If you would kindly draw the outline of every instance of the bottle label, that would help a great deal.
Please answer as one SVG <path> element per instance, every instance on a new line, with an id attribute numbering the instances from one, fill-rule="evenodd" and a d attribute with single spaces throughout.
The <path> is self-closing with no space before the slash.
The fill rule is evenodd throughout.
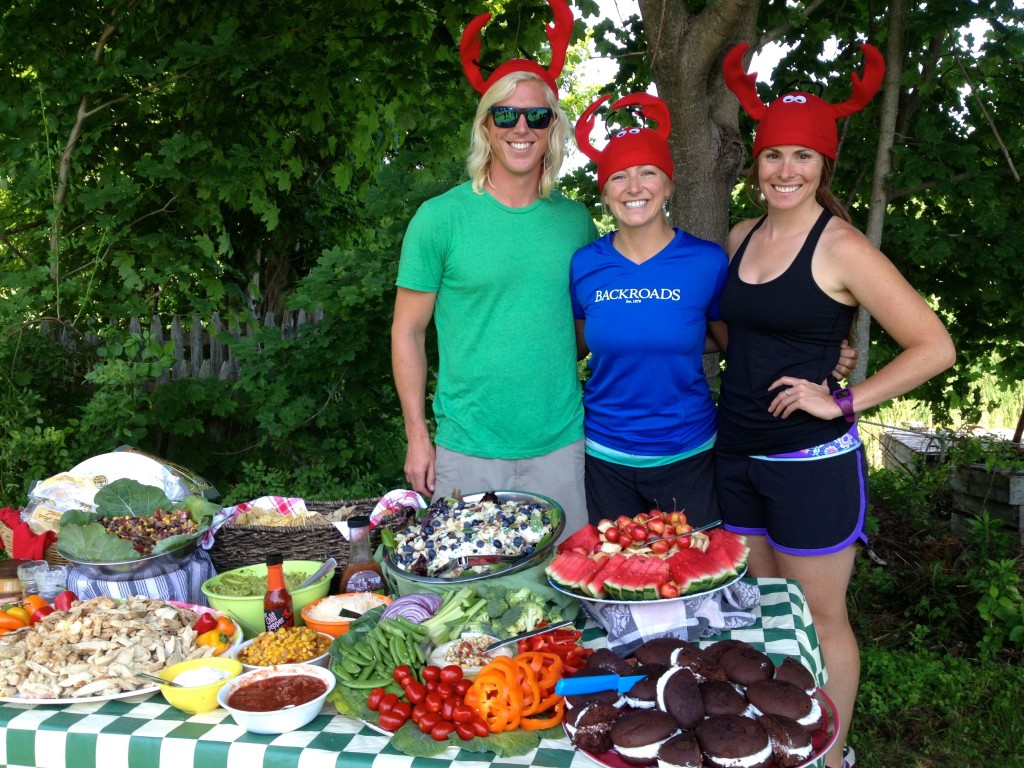
<path id="1" fill-rule="evenodd" d="M 292 610 L 282 609 L 276 610 L 265 610 L 265 627 L 267 631 L 276 631 L 283 628 L 294 626 L 293 615 Z"/>
<path id="2" fill-rule="evenodd" d="M 347 591 L 354 592 L 369 592 L 382 590 L 384 586 L 382 576 L 371 569 L 354 572 L 347 581 L 346 586 Z"/>

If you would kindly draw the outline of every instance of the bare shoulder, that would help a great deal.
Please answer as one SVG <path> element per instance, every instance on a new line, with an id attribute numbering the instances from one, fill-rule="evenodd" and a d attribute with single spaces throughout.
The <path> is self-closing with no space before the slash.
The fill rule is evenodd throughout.
<path id="1" fill-rule="evenodd" d="M 873 261 L 877 260 L 888 261 L 884 254 L 873 245 L 863 233 L 851 224 L 836 216 L 830 220 L 819 242 L 819 247 L 829 260 L 842 264 L 851 261 L 862 264 L 866 260 Z"/>
<path id="2" fill-rule="evenodd" d="M 744 240 L 761 218 L 752 218 L 741 221 L 733 226 L 728 236 L 726 249 L 730 259 L 736 252 Z"/>

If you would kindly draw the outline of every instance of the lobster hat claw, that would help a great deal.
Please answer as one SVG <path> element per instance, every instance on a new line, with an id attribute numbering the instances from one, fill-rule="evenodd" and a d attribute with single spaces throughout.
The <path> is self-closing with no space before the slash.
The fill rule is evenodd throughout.
<path id="1" fill-rule="evenodd" d="M 557 80 L 564 66 L 567 51 L 573 28 L 574 18 L 571 10 L 565 0 L 547 0 L 554 14 L 554 23 L 544 26 L 551 50 L 551 63 L 547 69 L 531 59 L 519 58 L 510 60 L 497 67 L 487 79 L 480 72 L 481 32 L 491 18 L 491 14 L 483 14 L 473 19 L 464 31 L 460 43 L 460 57 L 464 72 L 470 84 L 481 95 L 502 78 L 515 72 L 527 72 L 538 76 L 558 96 Z"/>
<path id="2" fill-rule="evenodd" d="M 885 70 L 884 60 L 878 49 L 869 44 L 861 45 L 865 60 L 864 77 L 852 72 L 853 93 L 848 101 L 838 104 L 832 104 L 813 94 L 798 91 L 785 94 L 766 106 L 760 100 L 755 90 L 756 73 L 747 74 L 741 62 L 749 44 L 739 44 L 729 52 L 723 64 L 725 82 L 738 98 L 745 111 L 759 124 L 753 147 L 755 157 L 766 147 L 785 145 L 804 146 L 835 160 L 838 148 L 838 137 L 836 121 L 864 108 L 881 87 Z"/>
<path id="3" fill-rule="evenodd" d="M 611 105 L 611 109 L 619 109 L 630 106 L 637 106 L 642 117 L 655 120 L 658 128 L 636 127 L 624 128 L 611 137 L 603 151 L 599 150 L 590 143 L 590 135 L 595 123 L 594 114 L 611 96 L 605 95 L 592 104 L 581 116 L 575 125 L 575 134 L 579 148 L 584 154 L 597 163 L 598 186 L 602 191 L 609 176 L 627 168 L 640 165 L 652 165 L 660 169 L 672 180 L 674 173 L 674 166 L 668 140 L 671 130 L 671 119 L 668 107 L 660 98 L 644 93 L 628 95 Z"/>

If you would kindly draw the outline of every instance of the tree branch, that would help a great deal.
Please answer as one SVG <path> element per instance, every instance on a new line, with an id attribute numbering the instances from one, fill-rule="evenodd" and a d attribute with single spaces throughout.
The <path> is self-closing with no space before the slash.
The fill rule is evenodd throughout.
<path id="1" fill-rule="evenodd" d="M 797 26 L 797 22 L 805 20 L 820 6 L 824 4 L 825 0 L 813 0 L 797 13 L 797 17 L 771 30 L 767 30 L 764 34 L 759 37 L 754 48 L 759 51 L 767 45 L 778 41 L 787 36 L 791 30 Z"/>
<path id="2" fill-rule="evenodd" d="M 995 123 L 980 96 L 975 85 L 957 52 L 954 50 L 953 57 L 968 85 L 982 113 L 989 125 L 991 132 L 999 145 L 1011 173 L 1015 181 L 1020 182 L 1020 177 L 1016 169 L 1009 151 L 999 132 Z"/>

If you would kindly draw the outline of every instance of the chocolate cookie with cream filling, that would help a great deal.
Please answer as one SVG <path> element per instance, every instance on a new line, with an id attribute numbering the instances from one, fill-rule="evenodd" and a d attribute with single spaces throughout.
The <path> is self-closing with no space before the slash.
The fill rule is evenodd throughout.
<path id="1" fill-rule="evenodd" d="M 674 716 L 657 710 L 639 710 L 622 713 L 611 726 L 611 740 L 616 751 L 625 762 L 638 765 L 653 765 L 657 763 L 661 745 L 680 732 Z"/>
<path id="2" fill-rule="evenodd" d="M 736 715 L 720 715 L 707 718 L 697 725 L 695 734 L 705 760 L 705 765 L 711 768 L 766 768 L 772 763 L 773 754 L 769 738 L 763 727 L 754 719 Z"/>

